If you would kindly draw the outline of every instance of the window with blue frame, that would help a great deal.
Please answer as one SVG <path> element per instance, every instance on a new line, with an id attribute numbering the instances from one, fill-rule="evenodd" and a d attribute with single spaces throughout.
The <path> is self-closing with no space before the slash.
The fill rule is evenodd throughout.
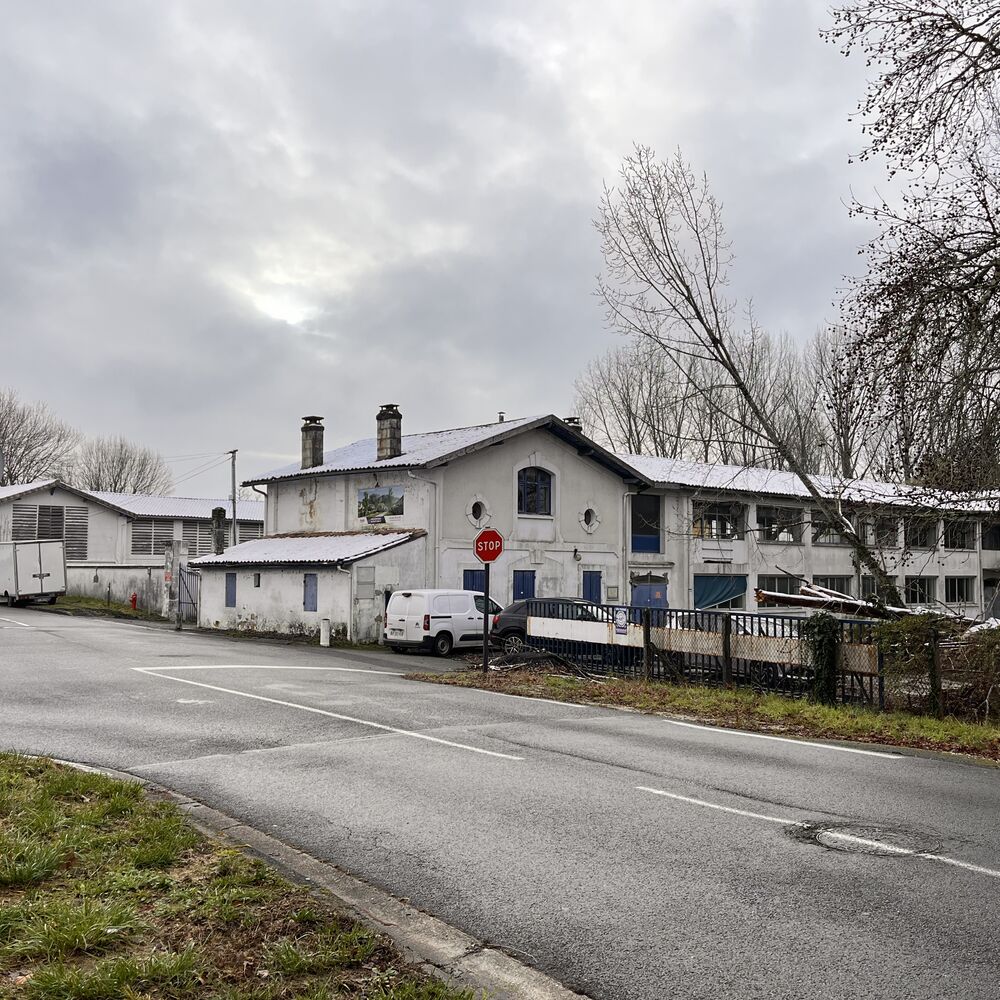
<path id="1" fill-rule="evenodd" d="M 485 589 L 485 569 L 479 569 L 475 570 L 463 570 L 463 590 L 472 591 L 478 593 L 484 593 Z"/>
<path id="2" fill-rule="evenodd" d="M 234 572 L 227 572 L 225 575 L 225 607 L 230 608 L 235 608 L 236 604 L 236 592 L 237 574 Z"/>
<path id="3" fill-rule="evenodd" d="M 602 600 L 602 575 L 601 571 L 584 571 L 582 575 L 582 582 L 583 598 L 596 604 L 600 604 Z"/>
<path id="4" fill-rule="evenodd" d="M 520 600 L 535 598 L 535 570 L 515 570 L 513 573 L 513 600 Z"/>
<path id="5" fill-rule="evenodd" d="M 631 497 L 631 547 L 633 552 L 646 552 L 657 553 L 661 551 L 661 499 L 658 495 L 636 494 Z"/>
<path id="6" fill-rule="evenodd" d="M 518 471 L 518 514 L 537 515 L 551 515 L 552 487 L 552 474 L 540 467 L 529 467 Z"/>
<path id="7" fill-rule="evenodd" d="M 317 574 L 313 573 L 306 573 L 303 577 L 303 610 L 313 612 L 317 611 L 318 605 L 318 583 Z"/>

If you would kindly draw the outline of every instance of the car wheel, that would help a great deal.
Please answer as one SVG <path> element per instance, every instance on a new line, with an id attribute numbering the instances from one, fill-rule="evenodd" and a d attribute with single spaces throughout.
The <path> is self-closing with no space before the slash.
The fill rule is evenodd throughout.
<path id="1" fill-rule="evenodd" d="M 502 640 L 502 646 L 504 654 L 509 655 L 516 655 L 522 652 L 525 646 L 525 637 L 523 633 L 519 632 L 513 632 L 504 636 Z"/>
<path id="2" fill-rule="evenodd" d="M 452 636 L 446 632 L 441 632 L 434 639 L 432 648 L 435 655 L 441 657 L 445 657 L 451 654 L 453 646 Z"/>

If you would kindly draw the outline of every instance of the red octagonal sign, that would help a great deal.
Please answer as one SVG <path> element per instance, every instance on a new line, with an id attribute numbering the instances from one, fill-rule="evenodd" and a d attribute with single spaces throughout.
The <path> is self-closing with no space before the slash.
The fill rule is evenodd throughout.
<path id="1" fill-rule="evenodd" d="M 504 547 L 504 540 L 502 536 L 495 528 L 485 528 L 478 533 L 474 541 L 474 553 L 479 560 L 484 563 L 490 563 L 494 561 L 502 554 Z"/>

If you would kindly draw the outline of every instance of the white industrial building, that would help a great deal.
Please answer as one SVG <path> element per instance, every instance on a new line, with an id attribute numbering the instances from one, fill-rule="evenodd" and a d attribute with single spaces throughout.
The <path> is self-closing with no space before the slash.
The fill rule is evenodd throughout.
<path id="1" fill-rule="evenodd" d="M 707 465 L 652 457 L 612 454 L 585 436 L 576 421 L 549 415 L 404 436 L 399 408 L 390 403 L 378 411 L 375 436 L 324 453 L 322 417 L 307 417 L 301 429 L 302 461 L 251 481 L 266 488 L 265 538 L 192 562 L 203 575 L 200 623 L 208 627 L 314 632 L 323 618 L 360 641 L 379 637 L 387 594 L 398 588 L 440 587 L 482 590 L 483 570 L 471 551 L 473 538 L 487 524 L 503 533 L 507 547 L 491 572 L 491 595 L 502 604 L 530 596 L 582 596 L 597 602 L 754 609 L 754 588 L 793 593 L 803 579 L 858 596 L 870 596 L 874 582 L 855 566 L 852 550 L 814 508 L 803 485 L 792 473 Z M 873 482 L 842 482 L 820 476 L 820 488 L 861 524 L 911 605 L 941 604 L 975 615 L 993 600 L 1000 582 L 1000 519 L 985 506 L 929 515 L 912 489 Z"/>
<path id="2" fill-rule="evenodd" d="M 66 550 L 68 592 L 106 598 L 125 604 L 134 592 L 141 607 L 159 609 L 162 598 L 165 547 L 174 540 L 187 543 L 189 557 L 212 552 L 211 514 L 214 507 L 231 510 L 231 501 L 136 494 L 97 492 L 72 487 L 53 478 L 29 483 L 0 487 L 0 541 L 26 541 L 38 539 L 62 539 Z M 264 501 L 237 501 L 237 540 L 247 541 L 263 534 Z"/>

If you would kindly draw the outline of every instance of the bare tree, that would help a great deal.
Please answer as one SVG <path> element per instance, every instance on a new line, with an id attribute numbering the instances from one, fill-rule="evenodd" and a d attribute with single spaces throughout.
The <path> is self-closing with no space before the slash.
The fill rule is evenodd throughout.
<path id="1" fill-rule="evenodd" d="M 858 562 L 875 577 L 881 590 L 896 599 L 895 585 L 836 500 L 818 487 L 775 418 L 773 396 L 762 396 L 750 383 L 745 366 L 759 332 L 751 310 L 747 308 L 743 325 L 737 323 L 735 304 L 726 296 L 731 250 L 723 225 L 721 207 L 711 193 L 706 178 L 697 178 L 678 152 L 670 161 L 657 161 L 650 147 L 637 146 L 621 167 L 619 187 L 605 189 L 595 226 L 601 235 L 605 269 L 598 286 L 611 324 L 619 330 L 644 339 L 658 347 L 676 375 L 697 391 L 689 376 L 691 360 L 705 365 L 716 387 L 731 391 L 740 403 L 740 412 L 724 414 L 749 433 L 759 433 L 787 469 L 796 474 L 825 519 L 836 527 L 854 551 Z"/>
<path id="2" fill-rule="evenodd" d="M 24 403 L 12 388 L 0 389 L 0 485 L 28 482 L 58 475 L 79 439 L 78 433 L 67 424 L 55 417 L 44 403 Z"/>
<path id="3" fill-rule="evenodd" d="M 173 486 L 171 474 L 161 455 L 152 449 L 143 447 L 120 436 L 92 438 L 86 441 L 74 456 L 68 472 L 69 482 L 84 489 L 123 493 L 169 493 Z"/>

